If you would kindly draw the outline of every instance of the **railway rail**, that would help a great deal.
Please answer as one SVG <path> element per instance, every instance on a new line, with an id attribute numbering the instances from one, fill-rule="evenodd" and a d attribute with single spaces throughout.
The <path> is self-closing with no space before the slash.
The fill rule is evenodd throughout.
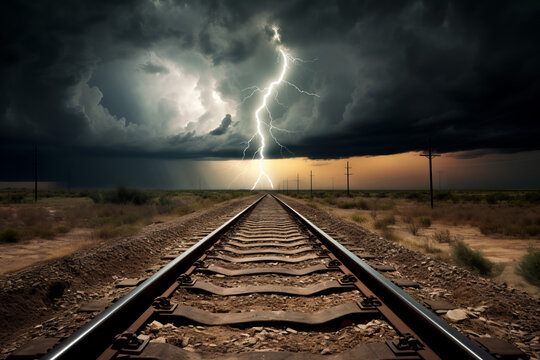
<path id="1" fill-rule="evenodd" d="M 320 229 L 277 197 L 265 195 L 185 251 L 180 249 L 166 257 L 170 262 L 71 336 L 53 347 L 42 359 L 153 359 L 158 360 L 181 359 L 298 359 L 365 359 L 369 360 L 460 359 L 484 359 L 505 358 L 497 349 L 481 339 L 473 341 L 464 336 L 366 263 L 370 256 L 359 249 L 347 248 Z M 24 359 L 20 352 L 11 359 Z M 379 266 L 380 271 L 389 270 Z"/>

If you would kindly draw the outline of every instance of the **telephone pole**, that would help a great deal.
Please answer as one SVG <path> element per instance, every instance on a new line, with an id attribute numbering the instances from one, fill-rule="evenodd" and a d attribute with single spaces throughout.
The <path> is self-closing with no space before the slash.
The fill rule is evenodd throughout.
<path id="1" fill-rule="evenodd" d="M 313 197 L 312 190 L 312 181 L 313 175 L 311 170 L 310 172 L 310 195 L 311 199 Z"/>
<path id="2" fill-rule="evenodd" d="M 349 178 L 351 174 L 352 175 L 349 171 L 353 167 L 349 167 L 349 161 L 347 161 L 346 171 L 347 181 L 347 197 L 350 197 Z"/>
<path id="3" fill-rule="evenodd" d="M 34 181 L 34 196 L 35 202 L 37 202 L 38 196 L 38 177 L 37 154 L 37 144 L 35 144 L 34 161 L 34 170 L 35 174 Z"/>
<path id="4" fill-rule="evenodd" d="M 299 193 L 299 175 L 297 172 L 297 193 Z"/>
<path id="5" fill-rule="evenodd" d="M 431 139 L 429 139 L 429 150 L 428 154 L 422 154 L 419 156 L 423 156 L 428 158 L 429 160 L 429 166 L 430 186 L 430 194 L 431 206 L 432 210 L 434 206 L 433 195 L 433 188 L 432 169 L 432 158 L 434 157 L 438 157 L 441 155 L 437 154 L 433 154 L 432 152 L 431 143 Z"/>
<path id="6" fill-rule="evenodd" d="M 286 193 L 288 196 L 288 177 L 286 180 Z"/>

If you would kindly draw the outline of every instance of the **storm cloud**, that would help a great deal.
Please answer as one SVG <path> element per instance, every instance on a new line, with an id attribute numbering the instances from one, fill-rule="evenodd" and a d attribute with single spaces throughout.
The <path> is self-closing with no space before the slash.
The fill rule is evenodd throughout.
<path id="1" fill-rule="evenodd" d="M 276 99 L 270 106 L 275 126 L 288 131 L 272 131 L 294 155 L 312 158 L 338 158 L 360 155 L 392 154 L 425 149 L 429 137 L 438 152 L 489 149 L 496 152 L 513 152 L 539 149 L 540 49 L 537 45 L 540 4 L 528 1 L 409 1 L 389 2 L 367 1 L 227 1 L 176 2 L 155 0 L 132 2 L 82 1 L 12 1 L 3 5 L 0 86 L 0 139 L 6 152 L 35 143 L 62 151 L 76 151 L 94 155 L 160 158 L 241 158 L 244 145 L 254 133 L 253 113 L 260 100 L 260 92 L 245 100 L 251 86 L 265 87 L 280 69 L 280 60 L 269 27 L 279 26 L 282 44 L 293 56 L 306 60 L 292 63 L 286 80 L 319 97 L 302 94 L 286 84 L 279 87 Z M 270 147 L 268 156 L 281 157 L 280 147 Z"/>
<path id="2" fill-rule="evenodd" d="M 222 135 L 226 132 L 230 125 L 231 125 L 232 121 L 230 114 L 229 115 L 228 113 L 222 121 L 219 127 L 216 128 L 209 133 L 212 135 Z"/>

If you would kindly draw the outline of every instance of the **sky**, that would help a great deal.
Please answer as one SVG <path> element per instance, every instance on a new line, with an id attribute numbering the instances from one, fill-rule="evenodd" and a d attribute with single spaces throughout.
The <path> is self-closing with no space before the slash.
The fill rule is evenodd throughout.
<path id="1" fill-rule="evenodd" d="M 315 188 L 343 188 L 346 161 L 353 165 L 352 187 L 374 189 L 426 188 L 427 160 L 419 155 L 432 143 L 433 151 L 443 156 L 434 159 L 434 179 L 441 188 L 540 188 L 540 48 L 537 44 L 540 3 L 536 1 L 304 1 L 81 1 L 11 1 L 3 4 L 0 85 L 0 181 L 29 181 L 34 175 L 34 144 L 38 147 L 38 169 L 40 181 L 60 181 L 71 187 L 109 187 L 121 184 L 149 188 L 253 188 L 283 187 L 284 179 L 299 177 L 306 188 L 312 170 Z M 260 135 L 255 114 L 271 84 L 287 64 L 283 80 L 268 92 L 267 105 L 260 113 Z M 265 137 L 264 162 L 260 162 L 261 135 Z M 257 182 L 261 169 L 266 175 Z"/>

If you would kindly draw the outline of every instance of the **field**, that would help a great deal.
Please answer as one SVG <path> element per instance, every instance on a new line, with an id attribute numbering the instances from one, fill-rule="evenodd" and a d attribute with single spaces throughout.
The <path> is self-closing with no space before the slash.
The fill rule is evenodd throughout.
<path id="1" fill-rule="evenodd" d="M 343 191 L 315 191 L 311 199 L 309 192 L 291 192 L 287 195 L 303 200 L 309 206 L 324 209 L 336 215 L 347 219 L 378 233 L 387 239 L 398 242 L 405 246 L 458 265 L 466 267 L 475 272 L 505 282 L 513 287 L 523 289 L 535 295 L 540 295 L 539 281 L 540 243 L 540 191 L 448 191 L 435 193 L 435 209 L 430 208 L 428 191 L 354 191 L 349 198 Z"/>
<path id="2" fill-rule="evenodd" d="M 141 228 L 152 223 L 165 221 L 173 217 L 187 214 L 227 200 L 248 195 L 250 192 L 232 191 L 176 191 L 142 190 L 119 187 L 113 190 L 71 190 L 40 191 L 38 203 L 33 202 L 33 193 L 28 190 L 0 190 L 0 274 L 21 269 L 35 262 L 65 256 L 81 248 L 95 244 L 101 241 L 113 241 L 116 237 L 134 234 Z"/>

